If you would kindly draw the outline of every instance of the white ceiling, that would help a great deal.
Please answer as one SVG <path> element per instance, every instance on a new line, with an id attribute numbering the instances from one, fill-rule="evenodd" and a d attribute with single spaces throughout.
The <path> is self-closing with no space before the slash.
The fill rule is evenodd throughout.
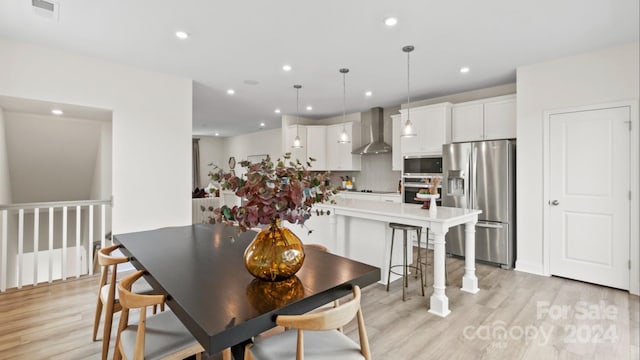
<path id="1" fill-rule="evenodd" d="M 222 137 L 256 131 L 263 120 L 268 128 L 280 127 L 280 116 L 273 111 L 279 107 L 283 114 L 293 114 L 296 110 L 294 83 L 302 84 L 300 114 L 314 119 L 342 113 L 342 79 L 338 68 L 347 67 L 352 70 L 347 76 L 347 112 L 361 111 L 374 106 L 390 106 L 406 102 L 407 82 L 406 55 L 400 50 L 404 45 L 413 44 L 416 49 L 411 56 L 411 99 L 423 99 L 516 81 L 515 69 L 520 66 L 605 47 L 639 40 L 639 0 L 542 0 L 538 1 L 478 0 L 327 0 L 314 2 L 295 0 L 196 1 L 140 0 L 60 0 L 58 21 L 37 14 L 28 0 L 3 0 L 0 4 L 0 36 L 26 41 L 159 71 L 181 75 L 194 79 L 193 133 L 203 135 L 219 132 Z M 390 30 L 382 23 L 386 16 L 396 16 L 400 22 Z M 186 41 L 178 40 L 173 34 L 182 29 L 192 35 Z M 469 66 L 471 70 L 466 76 L 459 73 L 460 66 Z M 280 69 L 286 62 L 294 68 L 288 73 Z M 257 80 L 259 85 L 246 85 L 244 80 Z M 228 88 L 236 89 L 235 96 L 225 94 Z M 371 98 L 364 97 L 366 89 L 374 92 Z M 313 111 L 303 110 L 306 105 L 313 105 Z"/>
<path id="2" fill-rule="evenodd" d="M 46 101 L 18 98 L 0 95 L 0 109 L 10 112 L 31 114 L 49 116 L 53 116 L 51 111 L 55 109 L 59 110 L 63 110 L 63 118 L 69 118 L 102 121 L 108 122 L 112 120 L 112 113 L 110 110 L 67 104 L 54 103 Z"/>

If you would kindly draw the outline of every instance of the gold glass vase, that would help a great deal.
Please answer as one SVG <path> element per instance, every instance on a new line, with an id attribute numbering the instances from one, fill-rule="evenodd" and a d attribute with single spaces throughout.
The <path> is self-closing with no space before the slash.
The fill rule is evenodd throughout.
<path id="1" fill-rule="evenodd" d="M 244 254 L 244 264 L 248 271 L 255 277 L 262 280 L 274 282 L 287 279 L 294 275 L 302 266 L 305 257 L 302 242 L 295 234 L 285 227 L 282 228 L 280 218 L 272 222 L 270 226 L 263 229 L 247 247 Z"/>

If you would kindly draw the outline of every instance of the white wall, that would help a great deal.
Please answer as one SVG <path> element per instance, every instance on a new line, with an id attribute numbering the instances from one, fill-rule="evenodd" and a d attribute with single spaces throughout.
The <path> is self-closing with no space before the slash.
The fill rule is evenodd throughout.
<path id="1" fill-rule="evenodd" d="M 0 107 L 0 204 L 8 204 L 12 203 L 12 198 L 11 189 L 9 168 L 7 147 L 5 127 L 4 110 Z"/>
<path id="2" fill-rule="evenodd" d="M 239 165 L 240 161 L 245 160 L 251 155 L 269 155 L 274 160 L 283 156 L 281 147 L 282 141 L 282 133 L 281 129 L 273 129 L 260 131 L 253 133 L 225 138 L 224 141 L 224 147 L 225 153 L 222 162 L 222 167 L 225 171 L 228 170 L 227 161 L 231 155 L 235 157 L 237 164 L 235 169 L 237 174 L 240 174 L 241 167 Z"/>
<path id="3" fill-rule="evenodd" d="M 100 131 L 102 122 L 91 120 L 13 112 L 5 111 L 6 132 L 12 195 L 12 200 L 16 203 L 45 202 L 89 199 L 90 195 L 96 157 L 100 140 Z"/>
<path id="4" fill-rule="evenodd" d="M 108 109 L 113 111 L 112 193 L 114 197 L 113 220 L 114 233 L 128 232 L 173 225 L 186 225 L 191 223 L 191 205 L 190 200 L 191 174 L 192 83 L 190 79 L 158 73 L 46 48 L 15 42 L 0 37 L 0 94 L 9 96 Z"/>
<path id="5" fill-rule="evenodd" d="M 208 174 L 214 167 L 208 164 L 213 164 L 226 170 L 228 167 L 228 157 L 225 157 L 227 153 L 224 147 L 224 141 L 222 138 L 207 136 L 195 136 L 201 140 L 199 140 L 200 160 L 200 183 L 204 188 L 210 181 Z"/>
<path id="6" fill-rule="evenodd" d="M 517 69 L 517 216 L 517 258 L 516 269 L 542 275 L 544 266 L 543 249 L 543 214 L 545 203 L 543 192 L 543 113 L 549 110 L 633 99 L 637 101 L 639 97 L 639 50 L 638 43 L 634 43 L 522 67 Z M 636 263 L 631 278 L 638 272 Z M 637 228 L 638 218 L 631 221 Z M 637 243 L 637 235 L 630 240 Z"/>
<path id="7" fill-rule="evenodd" d="M 90 197 L 91 200 L 107 200 L 111 198 L 112 190 L 112 122 L 102 122 L 100 128 L 99 143 L 96 158 Z M 94 207 L 93 220 L 93 227 L 94 241 L 101 240 L 100 236 L 101 228 L 101 207 Z M 108 205 L 105 209 L 105 233 L 107 234 L 112 231 L 112 210 Z M 88 240 L 88 226 L 83 226 L 88 223 L 88 211 L 84 211 L 82 219 L 84 238 Z"/>

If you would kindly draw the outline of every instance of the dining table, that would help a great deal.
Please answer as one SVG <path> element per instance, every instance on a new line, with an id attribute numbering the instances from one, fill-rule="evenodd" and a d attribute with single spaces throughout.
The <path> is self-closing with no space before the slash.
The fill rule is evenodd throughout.
<path id="1" fill-rule="evenodd" d="M 211 356 L 231 346 L 235 359 L 243 359 L 243 346 L 255 336 L 276 326 L 275 319 L 277 315 L 302 314 L 349 294 L 354 284 L 363 288 L 380 280 L 380 268 L 326 252 L 307 248 L 303 266 L 292 278 L 278 282 L 269 282 L 256 279 L 245 268 L 243 260 L 244 251 L 257 233 L 251 230 L 240 232 L 237 227 L 220 224 L 195 224 L 187 226 L 173 227 L 114 235 L 114 242 L 121 244 L 121 250 L 138 270 L 143 270 L 145 278 L 157 292 L 165 295 L 167 305 Z"/>

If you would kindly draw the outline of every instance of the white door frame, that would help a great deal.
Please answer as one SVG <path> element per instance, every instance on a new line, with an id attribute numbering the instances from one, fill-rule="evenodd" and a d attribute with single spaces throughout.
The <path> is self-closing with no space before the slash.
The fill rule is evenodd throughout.
<path id="1" fill-rule="evenodd" d="M 583 111 L 623 107 L 629 107 L 631 124 L 630 143 L 630 188 L 632 193 L 630 204 L 630 231 L 629 252 L 631 262 L 629 292 L 640 296 L 640 203 L 639 199 L 640 191 L 640 146 L 638 103 L 638 99 L 624 101 L 573 107 L 553 110 L 544 112 L 543 153 L 543 192 L 544 196 L 543 201 L 543 273 L 547 276 L 551 276 L 550 265 L 550 213 L 548 204 L 549 200 L 550 176 L 549 145 L 550 119 L 552 115 Z"/>

